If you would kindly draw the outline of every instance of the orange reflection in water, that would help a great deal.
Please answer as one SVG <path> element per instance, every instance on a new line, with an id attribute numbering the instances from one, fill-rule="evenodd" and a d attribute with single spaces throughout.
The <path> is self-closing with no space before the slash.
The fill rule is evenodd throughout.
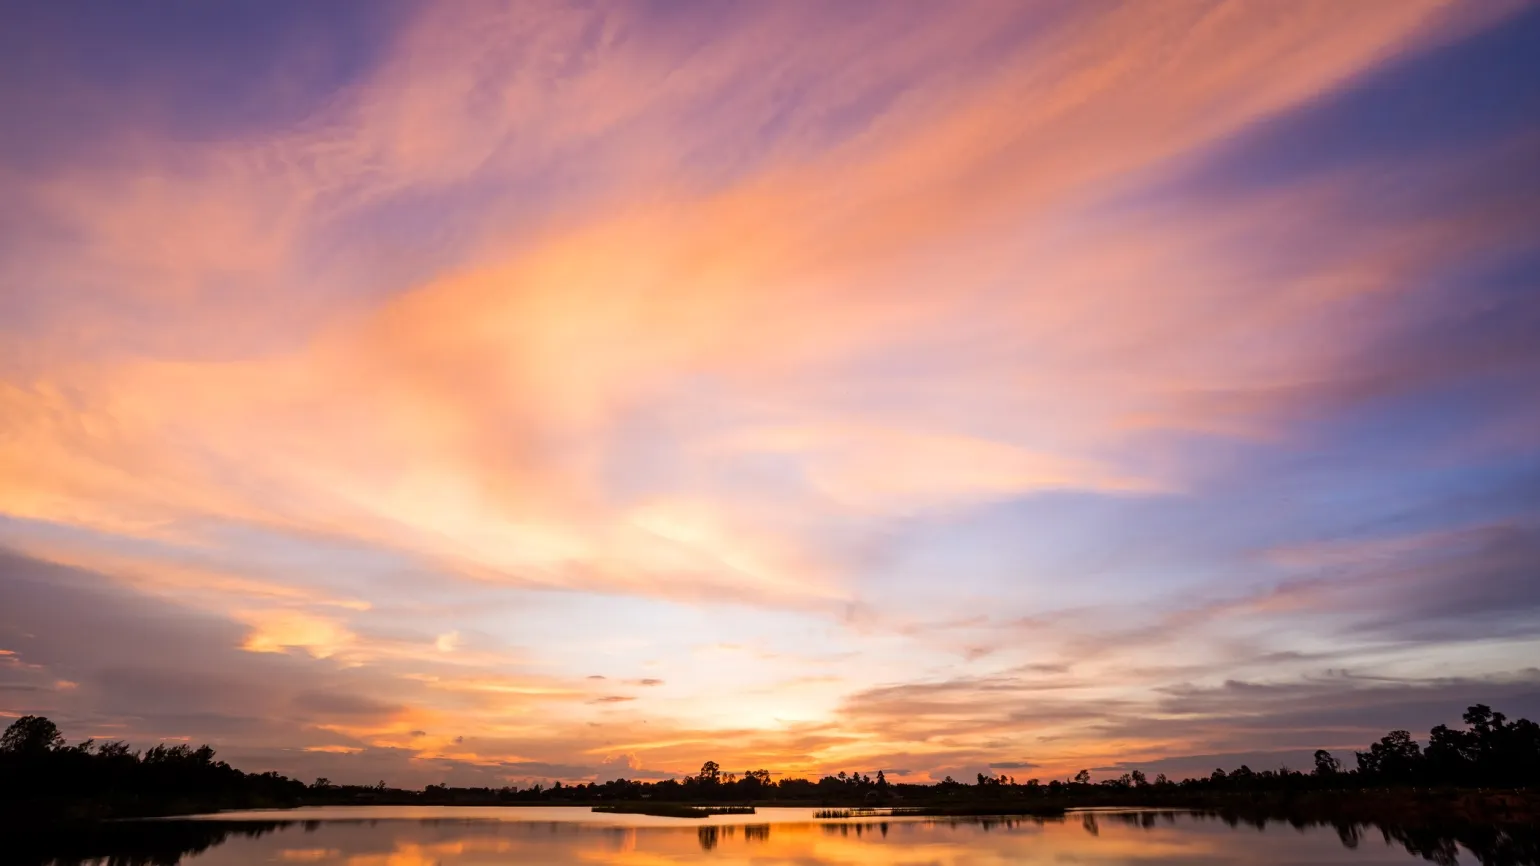
<path id="1" fill-rule="evenodd" d="M 937 866 L 992 866 L 996 864 L 1174 864 L 1246 862 L 1260 864 L 1417 863 L 1402 847 L 1369 843 L 1347 848 L 1330 828 L 1298 830 L 1279 825 L 1265 831 L 1184 815 L 1151 813 L 1142 815 L 1076 814 L 1067 819 L 905 820 L 821 823 L 701 824 L 690 826 L 608 827 L 557 821 L 492 822 L 448 819 L 319 822 L 292 825 L 256 839 L 236 837 L 191 859 L 202 866 L 279 861 L 364 866 L 484 866 L 517 863 L 653 865 L 707 863 L 719 866 L 845 866 L 851 864 L 933 864 Z"/>

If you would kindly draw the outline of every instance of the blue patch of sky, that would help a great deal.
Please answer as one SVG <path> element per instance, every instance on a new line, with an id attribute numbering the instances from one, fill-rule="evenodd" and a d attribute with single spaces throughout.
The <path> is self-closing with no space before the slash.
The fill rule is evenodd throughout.
<path id="1" fill-rule="evenodd" d="M 1540 8 L 1532 8 L 1468 38 L 1393 61 L 1334 92 L 1306 102 L 1296 109 L 1260 123 L 1196 158 L 1192 171 L 1173 174 L 1164 183 L 1191 193 L 1208 189 L 1230 193 L 1289 187 L 1304 177 L 1406 157 L 1450 157 L 1540 127 L 1540 90 L 1532 83 L 1540 77 Z"/>
<path id="2" fill-rule="evenodd" d="M 173 139 L 194 140 L 261 132 L 303 119 L 377 64 L 402 16 L 404 5 L 398 2 L 279 4 L 250 0 L 215 3 L 171 2 L 60 2 L 10 4 L 0 34 L 0 101 L 24 108 L 25 123 L 7 123 L 0 135 L 0 155 L 32 165 L 77 161 L 82 148 L 102 147 L 103 126 L 137 127 L 149 120 L 163 124 Z"/>
<path id="3" fill-rule="evenodd" d="M 868 565 L 862 589 L 880 603 L 901 605 L 914 611 L 955 609 L 977 611 L 984 601 L 996 619 L 1104 604 L 1111 597 L 1119 604 L 1154 602 L 1185 589 L 1196 588 L 1226 573 L 1228 561 L 1239 553 L 1234 535 L 1215 524 L 1235 514 L 1185 496 L 1123 496 L 1055 491 L 987 505 L 932 519 L 908 521 L 889 537 L 884 556 Z"/>

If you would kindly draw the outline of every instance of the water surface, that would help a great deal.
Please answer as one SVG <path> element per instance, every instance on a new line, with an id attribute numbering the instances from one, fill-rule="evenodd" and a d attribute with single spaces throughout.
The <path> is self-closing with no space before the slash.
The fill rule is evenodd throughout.
<path id="1" fill-rule="evenodd" d="M 75 851 L 57 862 L 92 862 L 86 855 L 114 857 L 113 864 L 345 864 L 351 866 L 471 866 L 475 864 L 715 864 L 822 866 L 826 864 L 902 864 L 946 866 L 985 864 L 1279 864 L 1535 863 L 1532 841 L 1480 831 L 1466 837 L 1359 825 L 1302 825 L 1274 822 L 1258 826 L 1187 813 L 1126 811 L 1076 812 L 1063 819 L 860 819 L 816 821 L 812 809 L 760 809 L 758 814 L 697 820 L 593 813 L 585 807 L 475 808 L 433 807 L 338 807 L 266 812 L 227 813 L 190 820 L 141 822 L 119 851 Z"/>

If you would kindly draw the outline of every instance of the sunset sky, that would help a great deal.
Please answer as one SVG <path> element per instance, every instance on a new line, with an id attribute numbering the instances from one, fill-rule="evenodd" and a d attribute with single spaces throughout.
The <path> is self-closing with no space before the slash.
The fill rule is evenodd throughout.
<path id="1" fill-rule="evenodd" d="M 1518 2 L 756 2 L 486 3 L 36 2 L 0 9 L 0 718 L 42 712 L 74 739 L 211 742 L 235 766 L 350 782 L 498 784 L 679 776 L 706 761 L 797 775 L 857 769 L 914 781 L 987 772 L 1033 777 L 1306 765 L 1314 748 L 1359 749 L 1392 727 L 1424 732 L 1476 701 L 1535 718 L 1540 699 L 1540 6 Z"/>

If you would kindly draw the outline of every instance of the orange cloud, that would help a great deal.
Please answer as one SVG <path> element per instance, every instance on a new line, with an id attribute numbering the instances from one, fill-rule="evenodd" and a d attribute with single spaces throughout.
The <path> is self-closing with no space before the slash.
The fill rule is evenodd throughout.
<path id="1" fill-rule="evenodd" d="M 241 647 L 252 652 L 285 652 L 291 649 L 302 649 L 317 658 L 327 658 L 348 647 L 355 637 L 336 621 L 289 610 L 249 611 L 238 616 L 252 628 Z"/>

